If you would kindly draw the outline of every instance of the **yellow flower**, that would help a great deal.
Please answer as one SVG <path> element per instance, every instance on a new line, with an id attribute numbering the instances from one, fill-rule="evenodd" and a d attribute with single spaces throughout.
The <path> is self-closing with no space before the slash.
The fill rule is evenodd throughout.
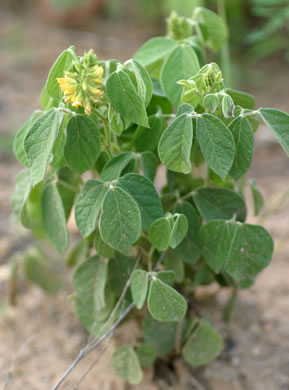
<path id="1" fill-rule="evenodd" d="M 74 107 L 84 107 L 86 115 L 91 115 L 92 105 L 97 104 L 103 96 L 103 92 L 102 87 L 103 87 L 102 80 L 104 69 L 98 65 L 98 61 L 97 57 L 91 49 L 90 51 L 86 53 L 78 60 L 74 62 L 72 72 L 65 72 L 64 78 L 57 78 L 57 80 L 63 93 L 63 99 L 65 103 L 69 103 Z"/>

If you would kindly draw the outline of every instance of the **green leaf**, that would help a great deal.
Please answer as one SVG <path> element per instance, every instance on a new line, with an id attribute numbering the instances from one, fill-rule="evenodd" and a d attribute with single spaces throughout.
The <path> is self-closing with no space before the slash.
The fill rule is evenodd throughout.
<path id="1" fill-rule="evenodd" d="M 148 119 L 145 106 L 145 102 L 138 93 L 129 76 L 124 70 L 120 70 L 111 74 L 106 83 L 106 92 L 110 102 L 113 108 L 118 112 L 123 115 L 129 120 L 141 126 L 149 127 Z"/>
<path id="2" fill-rule="evenodd" d="M 219 105 L 220 102 L 219 95 L 218 93 L 214 94 L 212 93 L 210 93 L 206 95 L 203 100 L 204 106 L 212 113 L 214 113 L 217 109 Z"/>
<path id="3" fill-rule="evenodd" d="M 197 55 L 193 49 L 189 46 L 185 44 L 181 44 L 174 49 L 168 57 L 162 68 L 160 79 L 162 88 L 166 95 L 175 107 L 179 105 L 183 88 L 182 86 L 177 84 L 178 81 L 182 79 L 187 79 L 193 76 L 198 72 L 200 68 Z"/>
<path id="4" fill-rule="evenodd" d="M 152 345 L 142 343 L 144 344 L 140 344 L 137 349 L 137 353 L 139 361 L 142 367 L 148 367 L 154 364 L 155 361 L 157 357 L 157 353 L 156 348 Z"/>
<path id="5" fill-rule="evenodd" d="M 166 255 L 164 259 L 163 264 L 165 265 L 166 269 L 173 271 L 175 275 L 175 280 L 177 283 L 181 283 L 184 279 L 184 264 L 182 261 L 173 251 L 169 250 Z"/>
<path id="6" fill-rule="evenodd" d="M 104 294 L 107 277 L 107 260 L 101 259 L 97 256 L 92 256 L 87 259 L 77 267 L 73 275 L 73 284 L 77 294 L 76 305 L 76 312 L 79 319 L 93 334 L 97 333 L 100 329 L 99 323 L 102 318 L 104 321 L 107 313 L 109 316 L 109 310 L 106 309 L 107 302 Z"/>
<path id="7" fill-rule="evenodd" d="M 289 156 L 289 134 L 288 130 L 289 124 L 289 115 L 285 112 L 274 109 L 268 108 L 260 108 L 259 111 L 262 118 L 282 147 Z"/>
<path id="8" fill-rule="evenodd" d="M 32 247 L 25 256 L 23 264 L 24 268 L 25 277 L 45 291 L 49 295 L 56 295 L 61 290 L 63 286 L 63 282 L 60 277 L 58 272 L 55 271 L 55 270 L 49 262 L 49 260 L 37 247 Z"/>
<path id="9" fill-rule="evenodd" d="M 65 212 L 66 220 L 68 220 L 76 197 L 76 193 L 80 184 L 79 177 L 72 172 L 69 168 L 65 167 L 57 170 L 57 188 L 61 197 L 63 205 Z"/>
<path id="10" fill-rule="evenodd" d="M 182 242 L 186 235 L 188 231 L 188 221 L 185 215 L 181 214 L 179 214 L 174 222 L 174 224 L 172 228 L 169 240 L 170 244 L 170 246 L 174 249 Z"/>
<path id="11" fill-rule="evenodd" d="M 253 159 L 254 153 L 254 137 L 251 125 L 248 119 L 240 116 L 233 120 L 229 126 L 235 141 L 236 149 L 236 153 L 234 161 L 231 169 L 229 173 L 236 181 L 246 173 L 250 167 Z"/>
<path id="12" fill-rule="evenodd" d="M 83 237 L 87 237 L 95 230 L 96 226 L 97 219 L 99 215 L 103 202 L 105 196 L 109 188 L 100 180 L 91 179 L 86 182 L 82 188 L 80 193 L 77 199 L 75 209 L 75 218 L 77 226 L 80 232 Z"/>
<path id="13" fill-rule="evenodd" d="M 262 226 L 236 223 L 237 225 L 231 246 L 230 254 L 226 260 L 225 267 L 226 272 L 232 277 L 239 280 L 249 276 L 253 276 L 264 269 L 270 262 L 273 254 L 273 241 L 270 235 Z"/>
<path id="14" fill-rule="evenodd" d="M 114 157 L 106 163 L 102 171 L 101 175 L 101 179 L 105 181 L 111 181 L 118 178 L 121 174 L 121 173 L 127 166 L 135 156 L 136 155 L 132 152 L 122 152 Z"/>
<path id="15" fill-rule="evenodd" d="M 177 329 L 178 323 L 174 322 L 161 322 L 154 320 L 148 312 L 144 319 L 142 329 L 143 338 L 146 343 L 150 344 L 156 348 L 158 356 L 161 357 L 165 356 L 173 350 L 175 346 L 176 333 Z"/>
<path id="16" fill-rule="evenodd" d="M 64 77 L 64 73 L 69 67 L 71 65 L 74 58 L 74 47 L 72 46 L 62 52 L 53 65 L 49 72 L 48 77 L 46 84 L 46 89 L 49 95 L 54 98 L 59 99 L 61 98 L 61 90 L 59 85 L 56 79 L 59 78 Z"/>
<path id="17" fill-rule="evenodd" d="M 145 271 L 141 270 L 134 270 L 131 276 L 131 282 L 130 286 L 132 294 L 132 297 L 137 309 L 141 309 L 143 306 L 145 302 L 147 296 L 148 286 L 149 273 Z"/>
<path id="18" fill-rule="evenodd" d="M 169 221 L 166 217 L 163 217 L 158 219 L 151 224 L 149 231 L 149 238 L 153 247 L 155 247 L 158 251 L 162 251 L 166 250 L 169 246 L 169 243 L 171 231 L 171 225 Z"/>
<path id="19" fill-rule="evenodd" d="M 102 214 L 100 218 L 100 233 L 103 241 L 115 249 L 125 254 L 129 251 L 129 246 L 137 241 L 141 232 L 141 214 L 137 204 L 131 196 L 121 188 L 117 187 L 114 187 L 109 189 L 104 199 L 102 209 Z"/>
<path id="20" fill-rule="evenodd" d="M 174 48 L 178 45 L 176 41 L 166 37 L 154 37 L 142 45 L 138 50 L 134 56 L 135 61 L 136 60 L 144 66 L 147 66 L 152 64 L 165 57 L 171 53 Z"/>
<path id="21" fill-rule="evenodd" d="M 271 236 L 262 226 L 245 224 L 237 222 L 211 221 L 201 229 L 201 239 L 203 247 L 203 253 L 206 261 L 211 268 L 217 273 L 223 266 L 225 271 L 233 278 L 239 280 L 249 277 L 254 276 L 265 268 L 271 261 L 273 250 L 273 242 Z"/>
<path id="22" fill-rule="evenodd" d="M 187 304 L 183 296 L 179 294 L 176 290 L 170 287 L 164 283 L 160 280 L 153 278 L 150 286 L 148 298 L 148 309 L 153 318 L 158 321 L 162 321 L 166 322 L 175 321 L 177 322 L 183 319 L 186 313 L 187 309 Z"/>
<path id="23" fill-rule="evenodd" d="M 183 214 L 187 217 L 188 225 L 188 231 L 186 236 L 183 241 L 179 244 L 173 252 L 173 254 L 183 261 L 192 264 L 200 258 L 201 252 L 200 248 L 198 235 L 201 224 L 201 220 L 194 207 L 187 201 L 182 202 L 177 204 L 173 210 L 175 213 L 179 213 Z"/>
<path id="24" fill-rule="evenodd" d="M 16 182 L 12 196 L 11 200 L 11 204 L 14 212 L 16 216 L 20 219 L 22 219 L 21 217 L 24 210 L 25 204 L 28 199 L 32 187 L 31 185 L 31 181 L 30 170 L 26 169 L 17 174 L 16 178 Z"/>
<path id="25" fill-rule="evenodd" d="M 29 131 L 35 121 L 39 115 L 36 111 L 24 124 L 18 131 L 15 136 L 13 142 L 13 151 L 18 161 L 22 164 L 27 167 L 30 167 L 30 164 L 25 152 L 24 145 L 24 140 L 28 131 Z"/>
<path id="26" fill-rule="evenodd" d="M 136 263 L 136 259 L 132 257 L 125 256 L 118 252 L 115 252 L 114 258 L 110 259 L 109 265 L 109 269 L 110 285 L 112 290 L 115 295 L 120 296 L 130 276 L 134 269 Z"/>
<path id="27" fill-rule="evenodd" d="M 199 324 L 197 328 L 193 332 L 183 347 L 182 354 L 185 360 L 192 366 L 197 367 L 203 365 L 216 358 L 220 354 L 224 347 L 222 338 L 218 332 L 214 328 L 209 325 L 209 323 L 203 320 Z"/>
<path id="28" fill-rule="evenodd" d="M 53 147 L 59 132 L 60 124 L 60 113 L 54 109 L 51 109 L 43 114 L 40 118 L 37 119 L 27 133 L 24 139 L 24 147 L 27 158 L 31 167 L 31 173 L 32 185 L 34 186 L 44 179 L 47 167 L 52 158 Z"/>
<path id="29" fill-rule="evenodd" d="M 157 192 L 154 186 L 150 180 L 143 176 L 138 174 L 133 173 L 129 173 L 124 176 L 118 179 L 117 185 L 123 188 L 127 192 L 131 195 L 131 196 L 136 202 L 140 210 L 142 219 L 142 225 L 144 230 L 148 231 L 152 223 L 157 219 L 163 216 L 163 210 L 161 201 Z"/>
<path id="30" fill-rule="evenodd" d="M 141 152 L 140 160 L 143 171 L 144 176 L 151 180 L 151 182 L 153 182 L 155 178 L 157 170 L 158 162 L 158 160 L 154 153 L 150 152 L 151 151 L 147 151 L 142 153 Z"/>
<path id="31" fill-rule="evenodd" d="M 222 112 L 224 117 L 226 118 L 230 118 L 234 117 L 234 111 L 235 107 L 234 102 L 231 96 L 227 94 L 224 94 L 222 98 Z"/>
<path id="32" fill-rule="evenodd" d="M 75 172 L 81 174 L 93 167 L 98 158 L 101 151 L 101 143 L 99 130 L 97 124 L 86 115 L 77 115 L 70 118 L 67 125 L 67 136 L 64 151 L 64 156 L 70 168 Z"/>
<path id="33" fill-rule="evenodd" d="M 190 173 L 192 169 L 190 159 L 190 155 L 193 137 L 193 132 L 192 119 L 189 115 L 184 113 L 176 118 L 163 133 L 160 140 L 158 150 L 159 156 L 162 163 L 167 166 L 170 170 L 186 174 Z"/>
<path id="34" fill-rule="evenodd" d="M 231 132 L 218 117 L 210 114 L 204 114 L 196 119 L 196 127 L 197 137 L 204 157 L 209 167 L 224 181 L 232 166 L 235 158 L 235 143 Z"/>
<path id="35" fill-rule="evenodd" d="M 243 197 L 234 191 L 226 188 L 211 188 L 201 188 L 195 191 L 193 195 L 193 199 L 196 206 L 201 215 L 207 223 L 208 221 L 215 219 L 232 219 L 235 214 L 236 219 L 242 222 L 246 219 L 246 214 L 247 212 L 245 203 Z"/>
<path id="36" fill-rule="evenodd" d="M 145 103 L 145 106 L 148 106 L 152 96 L 152 88 L 153 90 L 152 82 L 151 78 L 146 69 L 139 63 L 135 60 L 133 59 L 131 60 L 132 68 L 136 78 L 137 86 L 138 91 L 142 98 Z"/>
<path id="37" fill-rule="evenodd" d="M 94 240 L 94 246 L 98 255 L 107 259 L 114 257 L 115 251 L 108 245 L 103 241 L 100 235 L 99 230 L 96 230 Z"/>
<path id="38" fill-rule="evenodd" d="M 235 89 L 226 88 L 225 91 L 227 94 L 231 96 L 235 104 L 247 109 L 253 110 L 255 108 L 256 104 L 256 102 L 254 96 L 250 94 L 246 93 L 242 91 L 234 90 Z"/>
<path id="39" fill-rule="evenodd" d="M 120 377 L 125 380 L 130 384 L 134 385 L 135 384 L 139 384 L 143 378 L 143 374 L 137 354 L 131 346 L 122 346 L 115 351 L 112 356 L 111 361 L 112 366 Z"/>
<path id="40" fill-rule="evenodd" d="M 162 281 L 164 283 L 170 285 L 168 286 L 173 286 L 175 279 L 175 272 L 171 270 L 165 270 L 167 271 L 162 271 L 154 273 L 154 276 L 158 279 Z"/>
<path id="41" fill-rule="evenodd" d="M 227 27 L 222 18 L 213 12 L 205 8 L 197 7 L 194 11 L 193 15 L 193 19 L 202 24 L 205 28 L 206 34 L 207 36 L 205 40 L 210 48 L 216 51 L 222 47 L 228 38 L 228 32 Z"/>
<path id="42" fill-rule="evenodd" d="M 202 247 L 202 251 L 207 264 L 209 265 L 214 272 L 219 273 L 223 266 L 227 258 L 231 248 L 232 233 L 231 231 L 230 224 L 222 220 L 213 220 L 208 223 L 202 226 L 200 230 L 200 239 Z"/>
<path id="43" fill-rule="evenodd" d="M 44 186 L 41 198 L 41 209 L 43 225 L 45 231 L 47 235 L 49 240 L 52 244 L 58 251 L 58 252 L 63 253 L 67 249 L 68 245 L 68 233 L 66 225 L 66 218 L 64 209 L 61 198 L 58 191 L 55 183 L 49 183 Z"/>
<path id="44" fill-rule="evenodd" d="M 157 115 L 153 115 L 149 117 L 149 124 L 150 128 L 142 127 L 138 127 L 134 135 L 134 142 L 137 152 L 149 151 L 153 151 L 157 148 L 158 144 L 164 125 L 164 120 Z"/>
<path id="45" fill-rule="evenodd" d="M 249 183 L 251 190 L 253 198 L 254 208 L 254 215 L 257 217 L 264 206 L 264 199 L 262 194 L 257 187 L 256 182 L 255 180 L 250 180 Z"/>

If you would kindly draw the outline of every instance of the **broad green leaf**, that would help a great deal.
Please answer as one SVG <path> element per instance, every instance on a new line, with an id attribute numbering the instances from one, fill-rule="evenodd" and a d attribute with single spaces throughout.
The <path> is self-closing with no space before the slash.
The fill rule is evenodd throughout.
<path id="1" fill-rule="evenodd" d="M 253 276 L 264 269 L 270 262 L 273 254 L 273 241 L 270 235 L 262 226 L 237 223 L 237 226 L 232 241 L 230 253 L 225 264 L 225 269 L 228 274 L 235 279 L 242 279 L 249 276 Z"/>
<path id="2" fill-rule="evenodd" d="M 231 96 L 235 104 L 247 109 L 254 109 L 256 105 L 256 102 L 254 96 L 250 94 L 246 93 L 242 91 L 234 90 L 235 89 L 226 88 L 225 91 L 227 94 Z"/>
<path id="3" fill-rule="evenodd" d="M 188 231 L 188 221 L 185 215 L 181 214 L 179 214 L 174 222 L 174 224 L 172 228 L 169 240 L 170 244 L 170 246 L 174 249 L 182 242 L 186 235 Z"/>
<path id="4" fill-rule="evenodd" d="M 80 193 L 77 199 L 75 207 L 75 218 L 77 226 L 80 232 L 83 237 L 87 237 L 95 230 L 97 221 L 103 202 L 105 195 L 108 190 L 108 188 L 103 181 L 99 180 L 91 179 L 86 182 L 82 188 Z"/>
<path id="5" fill-rule="evenodd" d="M 153 318 L 158 321 L 168 322 L 173 321 L 177 322 L 183 319 L 186 313 L 187 309 L 187 304 L 183 296 L 179 294 L 176 290 L 162 282 L 162 281 L 155 278 L 154 277 L 150 285 L 148 300 L 148 309 Z"/>
<path id="6" fill-rule="evenodd" d="M 183 88 L 182 86 L 177 84 L 178 81 L 182 79 L 187 79 L 193 76 L 198 72 L 200 68 L 197 55 L 193 49 L 189 46 L 185 44 L 181 44 L 174 49 L 170 54 L 167 59 L 162 68 L 160 79 L 162 88 L 166 95 L 175 107 L 179 105 Z"/>
<path id="7" fill-rule="evenodd" d="M 99 130 L 96 122 L 91 119 L 86 115 L 76 115 L 71 117 L 67 125 L 67 136 L 64 151 L 64 156 L 70 168 L 77 173 L 81 174 L 93 167 L 98 158 L 101 151 L 101 143 Z"/>
<path id="8" fill-rule="evenodd" d="M 232 219 L 235 214 L 237 220 L 243 222 L 246 218 L 247 211 L 245 202 L 242 196 L 230 189 L 224 188 L 211 188 L 201 188 L 196 190 L 193 195 L 193 199 L 196 206 L 201 215 L 207 223 L 208 221 L 215 219 Z"/>
<path id="9" fill-rule="evenodd" d="M 141 309 L 143 306 L 145 302 L 147 296 L 148 286 L 149 273 L 145 271 L 141 270 L 134 270 L 131 276 L 131 282 L 130 286 L 132 294 L 132 297 L 137 309 Z"/>
<path id="10" fill-rule="evenodd" d="M 61 90 L 59 85 L 56 79 L 59 78 L 64 77 L 64 73 L 69 67 L 71 65 L 74 58 L 74 48 L 72 45 L 71 47 L 63 51 L 57 59 L 55 63 L 53 65 L 49 72 L 48 77 L 46 84 L 46 88 L 47 92 L 50 96 L 54 98 L 59 99 L 61 98 Z"/>
<path id="11" fill-rule="evenodd" d="M 99 230 L 96 230 L 94 240 L 94 246 L 98 255 L 107 259 L 114 257 L 115 251 L 108 245 L 103 241 L 100 235 Z"/>
<path id="12" fill-rule="evenodd" d="M 202 24 L 200 25 L 205 27 L 206 39 L 208 46 L 212 49 L 216 51 L 222 47 L 228 38 L 228 32 L 227 27 L 225 23 L 220 16 L 216 14 L 208 9 L 201 7 L 196 7 L 193 14 L 193 19 Z"/>
<path id="13" fill-rule="evenodd" d="M 42 116 L 37 119 L 27 133 L 24 139 L 24 147 L 31 169 L 31 173 L 32 185 L 34 186 L 44 179 L 47 167 L 52 158 L 53 147 L 59 131 L 60 125 L 60 113 L 54 109 L 51 109 L 43 114 Z"/>
<path id="14" fill-rule="evenodd" d="M 264 199 L 262 194 L 257 187 L 256 182 L 255 180 L 250 180 L 249 183 L 251 190 L 253 199 L 254 207 L 254 215 L 257 217 L 264 206 Z"/>
<path id="15" fill-rule="evenodd" d="M 73 283 L 77 296 L 75 304 L 76 304 L 76 313 L 80 321 L 94 334 L 100 330 L 100 326 L 101 320 L 105 320 L 106 316 L 110 314 L 112 303 L 111 299 L 106 298 L 104 294 L 107 277 L 107 260 L 99 258 L 98 256 L 92 256 L 87 259 L 77 267 L 73 275 Z"/>
<path id="16" fill-rule="evenodd" d="M 65 260 L 66 265 L 69 267 L 73 267 L 80 264 L 87 257 L 88 245 L 90 244 L 87 240 L 81 239 L 70 249 L 70 250 Z"/>
<path id="17" fill-rule="evenodd" d="M 166 269 L 173 271 L 175 275 L 175 279 L 177 283 L 181 283 L 184 279 L 184 264 L 182 261 L 173 251 L 169 250 L 166 255 L 163 261 L 164 266 L 165 264 Z"/>
<path id="18" fill-rule="evenodd" d="M 132 152 L 123 152 L 115 156 L 110 160 L 107 162 L 103 168 L 101 175 L 101 179 L 105 181 L 109 181 L 117 179 L 121 174 L 121 173 L 127 166 L 135 156 L 136 155 Z"/>
<path id="19" fill-rule="evenodd" d="M 146 343 L 150 344 L 156 348 L 159 357 L 163 357 L 169 353 L 174 349 L 175 343 L 176 334 L 178 323 L 174 322 L 161 322 L 154 320 L 148 312 L 144 319 L 142 327 L 142 332 L 144 340 Z"/>
<path id="20" fill-rule="evenodd" d="M 289 115 L 286 113 L 275 109 L 267 108 L 260 108 L 259 111 L 262 118 L 282 147 L 289 156 L 289 130 L 288 132 L 289 124 Z"/>
<path id="21" fill-rule="evenodd" d="M 65 212 L 66 220 L 68 220 L 74 203 L 79 186 L 80 182 L 79 177 L 72 172 L 69 168 L 65 167 L 57 170 L 57 177 L 58 179 L 57 184 L 57 188 L 61 197 L 63 205 Z"/>
<path id="22" fill-rule="evenodd" d="M 233 278 L 239 280 L 249 277 L 255 276 L 259 272 L 263 270 L 271 261 L 273 250 L 273 242 L 271 236 L 262 226 L 256 225 L 243 224 L 239 222 L 211 221 L 201 229 L 201 239 L 203 247 L 203 253 L 206 261 L 211 268 L 217 273 L 223 266 L 225 271 Z"/>
<path id="23" fill-rule="evenodd" d="M 124 70 L 120 70 L 111 74 L 106 83 L 106 92 L 110 102 L 113 108 L 118 112 L 123 115 L 129 120 L 141 126 L 149 127 L 148 119 L 145 106 L 145 102 L 138 93 L 128 74 Z"/>
<path id="24" fill-rule="evenodd" d="M 201 224 L 201 220 L 194 207 L 187 201 L 182 202 L 177 204 L 173 210 L 175 213 L 179 213 L 183 214 L 187 217 L 188 225 L 188 231 L 186 236 L 183 241 L 179 244 L 173 252 L 173 254 L 183 261 L 189 263 L 193 263 L 200 258 L 201 253 L 198 235 Z"/>
<path id="25" fill-rule="evenodd" d="M 20 163 L 27 167 L 30 167 L 30 164 L 25 152 L 24 145 L 24 140 L 28 131 L 29 131 L 35 121 L 39 115 L 36 111 L 23 125 L 18 131 L 15 136 L 13 142 L 13 151 L 16 157 Z"/>
<path id="26" fill-rule="evenodd" d="M 138 384 L 143 380 L 143 374 L 137 354 L 131 346 L 122 346 L 115 351 L 112 356 L 111 361 L 112 366 L 120 377 L 128 382 L 128 383 L 133 385 Z"/>
<path id="27" fill-rule="evenodd" d="M 140 344 L 137 349 L 137 353 L 139 361 L 142 367 L 148 367 L 152 365 L 153 365 L 157 357 L 157 352 L 156 348 L 152 345 L 142 343 L 144 344 Z"/>
<path id="28" fill-rule="evenodd" d="M 102 209 L 102 214 L 100 218 L 100 233 L 103 241 L 115 249 L 125 254 L 128 253 L 130 245 L 136 242 L 140 235 L 141 231 L 141 214 L 138 206 L 134 199 L 125 191 L 122 188 L 114 187 L 109 189 L 104 199 Z"/>
<path id="29" fill-rule="evenodd" d="M 169 243 L 171 231 L 171 225 L 169 221 L 166 217 L 162 217 L 153 222 L 150 227 L 149 232 L 149 238 L 153 247 L 160 251 L 164 251 L 165 250 L 169 247 Z"/>
<path id="30" fill-rule="evenodd" d="M 231 247 L 232 235 L 230 224 L 225 221 L 221 220 L 213 220 L 208 223 L 202 226 L 200 230 L 200 239 L 202 247 L 202 251 L 207 264 L 209 265 L 214 272 L 219 273 L 223 266 L 230 252 Z"/>
<path id="31" fill-rule="evenodd" d="M 134 59 L 136 60 L 144 66 L 148 66 L 165 57 L 170 54 L 177 45 L 178 45 L 176 41 L 166 37 L 154 37 L 142 45 L 134 55 Z"/>
<path id="32" fill-rule="evenodd" d="M 144 230 L 148 231 L 152 223 L 157 219 L 163 216 L 163 210 L 160 198 L 154 186 L 150 180 L 143 176 L 138 174 L 133 173 L 129 173 L 124 176 L 118 179 L 117 185 L 123 188 L 127 192 L 131 195 L 131 196 L 136 202 L 140 210 L 142 219 L 142 225 Z"/>
<path id="33" fill-rule="evenodd" d="M 216 358 L 220 354 L 224 347 L 224 344 L 222 338 L 218 332 L 205 321 L 203 319 L 198 325 L 198 326 L 193 332 L 183 347 L 182 354 L 185 360 L 192 366 L 197 367 L 203 365 Z"/>
<path id="34" fill-rule="evenodd" d="M 192 169 L 190 160 L 190 156 L 193 137 L 193 130 L 192 119 L 189 115 L 184 113 L 176 118 L 169 126 L 164 132 L 161 137 L 159 143 L 158 151 L 161 162 L 169 168 L 170 170 L 186 174 L 190 173 Z"/>
<path id="35" fill-rule="evenodd" d="M 209 167 L 224 181 L 232 166 L 235 158 L 235 143 L 231 132 L 218 117 L 210 114 L 204 114 L 196 119 L 196 131 L 198 140 L 205 159 Z"/>
<path id="36" fill-rule="evenodd" d="M 16 216 L 17 216 L 20 220 L 27 200 L 31 191 L 31 181 L 30 170 L 26 169 L 22 171 L 16 176 L 16 182 L 12 196 L 11 200 L 11 204 L 14 212 Z"/>
<path id="37" fill-rule="evenodd" d="M 146 69 L 139 63 L 135 60 L 131 59 L 132 69 L 135 75 L 137 84 L 137 88 L 140 95 L 141 94 L 142 98 L 145 103 L 146 107 L 149 103 L 151 99 L 152 95 L 152 88 L 153 90 L 152 82 L 151 78 Z"/>
<path id="38" fill-rule="evenodd" d="M 32 282 L 44 290 L 47 294 L 51 295 L 55 295 L 61 290 L 63 286 L 63 282 L 60 277 L 59 272 L 56 271 L 49 262 L 49 259 L 37 248 L 34 247 L 29 249 L 28 253 L 25 255 L 23 264 L 25 276 L 28 280 Z"/>
<path id="39" fill-rule="evenodd" d="M 158 163 L 158 159 L 155 154 L 149 151 L 144 151 L 146 152 L 141 153 L 140 160 L 144 176 L 151 180 L 151 182 L 153 182 L 155 178 L 157 170 Z"/>
<path id="40" fill-rule="evenodd" d="M 154 273 L 154 276 L 158 279 L 162 281 L 164 283 L 170 285 L 168 286 L 173 286 L 175 279 L 175 272 L 171 270 L 165 270 L 167 271 L 162 271 Z"/>
<path id="41" fill-rule="evenodd" d="M 194 112 L 194 108 L 191 104 L 183 103 L 185 104 L 181 104 L 178 108 L 176 113 L 176 117 L 180 116 L 185 113 L 188 114 L 192 114 Z"/>
<path id="42" fill-rule="evenodd" d="M 49 183 L 44 186 L 41 198 L 41 209 L 43 225 L 45 231 L 49 240 L 52 244 L 58 251 L 58 252 L 63 253 L 67 249 L 68 245 L 68 233 L 66 225 L 66 220 L 65 211 L 62 202 L 61 198 L 58 191 L 55 183 Z"/>
<path id="43" fill-rule="evenodd" d="M 132 257 L 125 256 L 118 252 L 115 252 L 115 257 L 110 260 L 109 265 L 109 269 L 110 285 L 112 290 L 115 295 L 120 296 L 126 284 L 132 273 L 136 263 L 136 258 Z"/>
<path id="44" fill-rule="evenodd" d="M 158 144 L 164 125 L 164 120 L 157 115 L 153 115 L 149 117 L 149 124 L 150 128 L 142 127 L 143 126 L 138 127 L 134 135 L 134 143 L 137 151 L 140 152 L 149 151 L 153 151 L 157 148 Z"/>
<path id="45" fill-rule="evenodd" d="M 229 173 L 236 181 L 238 180 L 247 172 L 251 165 L 253 159 L 254 153 L 254 137 L 251 125 L 248 119 L 244 117 L 239 116 L 230 123 L 229 128 L 232 132 L 235 142 L 236 149 L 236 153 L 234 161 L 231 169 Z"/>

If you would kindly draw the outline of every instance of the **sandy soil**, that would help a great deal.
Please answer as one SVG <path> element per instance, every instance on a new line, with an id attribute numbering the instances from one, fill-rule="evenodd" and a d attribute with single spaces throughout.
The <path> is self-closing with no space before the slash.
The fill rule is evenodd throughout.
<path id="1" fill-rule="evenodd" d="M 59 52 L 73 42 L 80 52 L 93 46 L 102 58 L 112 55 L 121 59 L 128 58 L 139 44 L 154 33 L 137 29 L 131 37 L 128 26 L 109 26 L 110 36 L 105 39 L 101 33 L 103 27 L 100 22 L 90 34 L 48 26 L 41 26 L 35 22 L 16 20 L 7 14 L 0 14 L 1 55 L 0 68 L 0 134 L 1 138 L 0 159 L 0 362 L 0 386 L 4 382 L 9 368 L 18 352 L 18 358 L 14 365 L 12 378 L 7 388 L 15 390 L 26 388 L 33 390 L 49 390 L 85 344 L 88 336 L 74 316 L 72 305 L 66 300 L 70 292 L 70 284 L 58 298 L 47 298 L 35 287 L 23 285 L 16 309 L 6 310 L 3 305 L 5 294 L 8 258 L 16 251 L 25 248 L 30 239 L 11 223 L 9 201 L 16 173 L 21 169 L 4 144 L 11 145 L 11 135 L 38 105 L 38 97 L 49 67 Z M 289 240 L 289 202 L 264 222 L 274 238 L 276 247 L 273 262 L 258 278 L 255 286 L 241 293 L 230 326 L 225 326 L 221 321 L 220 312 L 227 297 L 225 292 L 198 301 L 199 310 L 219 328 L 226 340 L 226 348 L 221 357 L 201 370 L 193 371 L 180 362 L 176 362 L 175 373 L 161 370 L 155 373 L 154 380 L 152 371 L 147 371 L 146 382 L 138 388 L 145 389 L 247 390 L 289 390 L 289 266 L 288 262 Z M 267 209 L 274 206 L 280 197 L 289 187 L 289 160 L 265 128 L 260 128 L 257 136 L 255 160 L 250 171 L 250 177 L 255 177 L 265 196 Z M 274 78 L 266 77 L 266 87 L 255 87 L 254 92 L 259 106 L 271 106 L 289 111 L 288 92 L 288 65 L 277 62 L 262 65 L 262 70 L 268 74 L 272 67 L 277 68 Z M 131 334 L 126 327 L 110 343 L 108 350 L 79 388 L 88 390 L 97 389 L 124 389 L 128 387 L 115 377 L 109 366 L 109 358 L 115 342 Z M 62 389 L 72 389 L 88 366 L 98 356 L 96 351 L 75 369 Z M 251 215 L 250 222 L 257 222 Z"/>

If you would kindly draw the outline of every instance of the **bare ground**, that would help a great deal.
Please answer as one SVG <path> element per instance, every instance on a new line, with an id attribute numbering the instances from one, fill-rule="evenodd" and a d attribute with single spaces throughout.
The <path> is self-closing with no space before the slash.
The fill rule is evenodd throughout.
<path id="1" fill-rule="evenodd" d="M 289 390 L 289 262 L 288 258 L 289 244 L 289 204 L 285 202 L 282 208 L 264 222 L 275 239 L 275 253 L 271 265 L 259 276 L 255 285 L 248 290 L 241 292 L 231 324 L 227 327 L 221 322 L 220 313 L 228 294 L 224 291 L 216 296 L 200 289 L 198 305 L 200 312 L 219 328 L 226 340 L 226 348 L 221 357 L 201 370 L 193 371 L 180 362 L 176 362 L 174 371 L 157 370 L 154 377 L 152 371 L 147 371 L 146 382 L 138 388 L 143 389 L 250 390 Z M 49 67 L 59 52 L 71 44 L 75 44 L 79 53 L 93 46 L 102 58 L 111 56 L 125 59 L 132 55 L 136 47 L 153 33 L 135 28 L 132 36 L 130 26 L 109 26 L 99 23 L 93 28 L 91 33 L 78 32 L 39 24 L 29 19 L 24 22 L 1 12 L 0 17 L 0 48 L 1 52 L 0 73 L 0 266 L 0 305 L 5 297 L 7 270 L 6 264 L 11 254 L 27 245 L 29 238 L 11 223 L 9 202 L 16 174 L 21 169 L 8 150 L 13 133 L 38 105 L 38 97 Z M 32 390 L 50 389 L 85 344 L 88 336 L 74 316 L 72 304 L 66 300 L 70 290 L 69 283 L 64 292 L 56 298 L 45 297 L 36 287 L 23 285 L 16 309 L 7 310 L 1 305 L 0 332 L 0 386 L 4 382 L 10 366 L 19 351 L 18 358 L 13 367 L 12 378 L 7 388 L 17 390 L 28 388 Z M 274 206 L 282 194 L 289 189 L 288 159 L 263 126 L 257 134 L 255 161 L 250 171 L 250 176 L 255 178 L 265 197 L 267 209 Z M 288 96 L 288 66 L 277 61 L 261 65 L 265 75 L 266 86 L 254 87 L 258 106 L 270 106 L 289 111 Z M 108 349 L 79 388 L 84 389 L 123 389 L 127 388 L 114 374 L 109 366 L 109 358 L 115 343 L 128 337 L 137 337 L 136 330 L 129 324 L 112 340 Z M 96 351 L 75 369 L 62 389 L 72 389 L 88 366 L 98 356 Z M 269 74 L 273 66 L 275 70 L 274 80 Z M 250 222 L 256 222 L 255 218 L 250 215 Z M 110 37 L 103 37 L 108 30 Z"/>

